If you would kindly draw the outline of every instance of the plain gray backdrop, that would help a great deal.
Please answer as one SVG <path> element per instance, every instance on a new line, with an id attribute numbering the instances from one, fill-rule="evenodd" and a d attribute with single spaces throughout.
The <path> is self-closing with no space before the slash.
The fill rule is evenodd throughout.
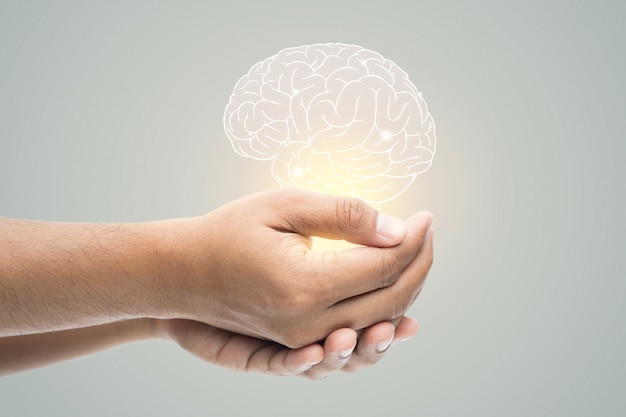
<path id="1" fill-rule="evenodd" d="M 238 197 L 274 186 L 267 164 L 236 156 L 223 132 L 222 115 L 235 82 L 254 64 L 286 47 L 321 42 L 353 43 L 378 52 L 404 69 L 424 96 L 437 125 L 437 153 L 431 170 L 420 176 L 404 196 L 381 209 L 402 219 L 423 208 L 434 212 L 436 260 L 425 289 L 410 312 L 423 325 L 417 338 L 393 348 L 379 365 L 355 374 L 339 374 L 320 381 L 231 373 L 202 363 L 169 342 L 141 342 L 82 359 L 0 379 L 0 413 L 4 416 L 243 416 L 247 415 L 308 416 L 617 416 L 626 413 L 625 265 L 626 235 L 625 136 L 626 13 L 622 2 L 596 1 L 357 1 L 171 2 L 0 1 L 0 215 L 62 221 L 141 221 L 202 214 Z"/>

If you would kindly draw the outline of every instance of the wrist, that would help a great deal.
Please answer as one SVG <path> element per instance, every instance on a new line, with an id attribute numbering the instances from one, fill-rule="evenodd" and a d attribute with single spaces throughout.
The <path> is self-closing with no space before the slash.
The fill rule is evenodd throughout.
<path id="1" fill-rule="evenodd" d="M 169 320 L 167 319 L 148 318 L 140 319 L 145 333 L 149 335 L 149 338 L 154 339 L 170 339 Z"/>
<path id="2" fill-rule="evenodd" d="M 160 328 L 160 319 L 174 318 L 179 309 L 177 303 L 179 296 L 180 286 L 177 282 L 178 278 L 179 253 L 177 236 L 180 220 L 165 220 L 141 224 L 143 229 L 142 234 L 147 237 L 146 251 L 139 255 L 141 264 L 145 266 L 139 275 L 143 281 L 140 287 L 145 298 L 145 310 L 141 312 L 151 329 L 157 334 Z"/>
<path id="3" fill-rule="evenodd" d="M 200 292 L 198 287 L 205 284 L 208 277 L 208 264 L 212 256 L 206 243 L 208 239 L 195 237 L 199 228 L 197 218 L 188 218 L 184 219 L 173 219 L 154 222 L 147 224 L 151 240 L 154 244 L 147 263 L 152 266 L 146 287 L 150 290 L 150 310 L 146 312 L 146 316 L 155 319 L 156 327 L 159 334 L 163 336 L 163 326 L 167 327 L 166 319 L 195 318 L 191 316 L 190 311 L 194 311 L 193 306 Z M 202 292 L 202 303 L 206 304 L 206 293 Z"/>
<path id="4" fill-rule="evenodd" d="M 123 224 L 118 229 L 118 234 L 112 237 L 112 241 L 124 242 L 123 245 L 110 251 L 115 255 L 106 262 L 112 269 L 109 273 L 115 277 L 110 283 L 110 287 L 118 287 L 110 292 L 113 297 L 109 300 L 112 306 L 119 305 L 121 314 L 113 319 L 120 320 L 129 320 L 152 331 L 155 324 L 150 319 L 174 317 L 178 309 L 174 302 L 179 299 L 177 286 L 174 281 L 175 249 L 173 235 L 176 228 L 176 220 L 165 220 L 152 222 Z M 113 248 L 114 243 L 103 243 Z"/>

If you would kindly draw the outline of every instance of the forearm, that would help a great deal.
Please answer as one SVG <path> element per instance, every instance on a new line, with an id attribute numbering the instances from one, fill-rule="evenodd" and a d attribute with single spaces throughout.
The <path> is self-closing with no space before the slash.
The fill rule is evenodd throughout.
<path id="1" fill-rule="evenodd" d="M 103 224 L 39 222 L 0 218 L 0 336 L 6 336 L 68 329 L 155 315 L 157 306 L 165 307 L 159 297 L 168 290 L 162 286 L 162 268 L 167 255 L 163 239 L 171 225 L 166 222 L 139 224 Z"/>
<path id="2" fill-rule="evenodd" d="M 154 327 L 150 319 L 136 319 L 76 329 L 18 336 L 0 337 L 0 376 L 53 364 L 91 354 L 123 344 L 154 338 Z"/>

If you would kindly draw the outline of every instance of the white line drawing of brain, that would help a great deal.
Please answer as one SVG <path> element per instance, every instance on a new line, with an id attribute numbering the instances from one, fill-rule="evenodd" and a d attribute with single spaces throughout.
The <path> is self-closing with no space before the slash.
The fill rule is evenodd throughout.
<path id="1" fill-rule="evenodd" d="M 287 48 L 255 65 L 237 82 L 224 113 L 224 127 L 235 151 L 243 156 L 259 160 L 272 160 L 271 173 L 280 185 L 306 188 L 317 192 L 354 196 L 375 204 L 391 201 L 405 191 L 418 175 L 430 169 L 436 148 L 435 124 L 424 99 L 403 70 L 377 53 L 355 45 L 329 43 Z"/>

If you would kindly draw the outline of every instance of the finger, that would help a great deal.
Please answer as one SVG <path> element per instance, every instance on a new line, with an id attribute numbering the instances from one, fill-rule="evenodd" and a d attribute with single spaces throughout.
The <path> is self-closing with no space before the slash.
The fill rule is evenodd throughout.
<path id="1" fill-rule="evenodd" d="M 387 247 L 396 245 L 401 242 L 406 234 L 406 225 L 400 220 L 378 212 L 363 201 L 356 198 L 321 194 L 300 190 L 289 190 L 287 195 L 283 189 L 283 194 L 279 196 L 273 196 L 270 206 L 272 217 L 268 220 L 273 228 L 297 233 L 306 236 L 316 236 L 333 239 L 342 239 L 356 244 L 379 247 Z M 276 213 L 282 213 L 276 218 Z"/>
<path id="2" fill-rule="evenodd" d="M 313 344 L 297 349 L 290 349 L 274 342 L 262 340 L 242 335 L 235 335 L 228 343 L 223 346 L 217 359 L 216 364 L 235 371 L 261 373 L 276 375 L 293 375 L 303 373 L 322 360 L 324 352 L 322 347 L 318 344 Z"/>
<path id="3" fill-rule="evenodd" d="M 343 328 L 332 332 L 326 339 L 324 345 L 324 357 L 322 361 L 307 371 L 304 376 L 311 379 L 319 379 L 327 376 L 342 369 L 343 367 L 350 359 L 357 343 L 357 334 L 353 329 Z"/>
<path id="4" fill-rule="evenodd" d="M 402 316 L 414 301 L 423 285 L 433 261 L 433 233 L 429 232 L 426 236 L 423 244 L 414 261 L 409 264 L 398 279 L 393 285 L 339 302 L 327 310 L 333 315 L 337 325 L 344 327 L 362 328 L 374 323 L 393 319 Z"/>
<path id="5" fill-rule="evenodd" d="M 379 323 L 364 329 L 358 343 L 357 349 L 349 361 L 342 369 L 347 372 L 353 372 L 372 365 L 380 361 L 388 351 L 389 347 L 401 342 L 409 339 L 417 333 L 419 326 L 416 320 L 409 317 L 401 317 L 396 325 L 391 322 L 387 322 Z"/>
<path id="6" fill-rule="evenodd" d="M 405 341 L 411 338 L 416 335 L 419 330 L 419 325 L 418 321 L 413 318 L 404 316 L 396 327 L 395 330 L 394 341 L 393 339 L 392 345 Z"/>
<path id="7" fill-rule="evenodd" d="M 248 372 L 267 373 L 275 375 L 293 375 L 305 372 L 324 358 L 324 348 L 318 344 L 313 344 L 297 349 L 290 349 L 274 342 L 238 334 L 202 323 L 188 320 L 171 321 L 171 330 L 173 339 L 183 348 L 205 361 L 224 368 L 240 372 Z"/>
<path id="8" fill-rule="evenodd" d="M 283 347 L 279 350 L 274 352 L 269 358 L 263 356 L 262 352 L 251 359 L 252 366 L 255 366 L 254 372 L 258 369 L 262 369 L 267 359 L 267 370 L 263 372 L 275 375 L 296 375 L 304 373 L 322 361 L 324 357 L 324 348 L 319 344 L 315 343 L 298 349 L 291 349 Z M 258 359 L 259 367 L 256 367 Z"/>
<path id="9" fill-rule="evenodd" d="M 414 261 L 424 242 L 425 237 L 432 223 L 432 217 L 431 213 L 424 211 L 411 218 L 411 228 L 402 243 L 392 248 L 380 248 L 364 247 L 354 248 L 338 252 L 319 252 L 309 251 L 306 258 L 311 260 L 305 263 L 309 270 L 312 266 L 318 269 L 318 273 L 328 282 L 327 293 L 328 301 L 333 304 L 392 285 L 396 282 L 410 263 Z"/>
<path id="10" fill-rule="evenodd" d="M 357 348 L 349 362 L 344 368 L 345 371 L 352 372 L 356 371 L 364 367 L 370 366 L 378 362 L 385 354 L 394 339 L 395 329 L 394 325 L 390 322 L 381 322 L 364 329 L 358 342 Z"/>
<path id="11" fill-rule="evenodd" d="M 268 372 L 270 359 L 282 349 L 280 345 L 273 342 L 263 340 L 243 335 L 231 333 L 230 337 L 219 349 L 216 357 L 212 362 L 217 365 L 237 372 Z"/>

